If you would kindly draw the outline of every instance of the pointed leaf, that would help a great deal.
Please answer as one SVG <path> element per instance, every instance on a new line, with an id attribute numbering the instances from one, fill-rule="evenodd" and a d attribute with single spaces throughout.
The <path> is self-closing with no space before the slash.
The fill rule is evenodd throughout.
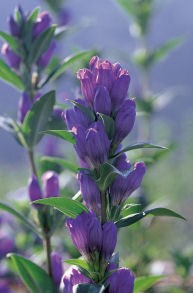
<path id="1" fill-rule="evenodd" d="M 82 268 L 88 272 L 89 272 L 90 268 L 88 264 L 85 260 L 81 259 L 70 259 L 68 260 L 64 260 L 63 262 L 73 265 L 77 266 L 78 267 Z"/>
<path id="2" fill-rule="evenodd" d="M 136 149 L 147 148 L 154 148 L 166 150 L 169 148 L 163 146 L 157 145 L 150 143 L 143 142 L 141 143 L 132 144 L 124 148 L 118 153 L 112 156 L 112 158 L 115 158 L 119 157 L 122 153 Z"/>
<path id="3" fill-rule="evenodd" d="M 74 104 L 76 106 L 88 117 L 91 122 L 94 122 L 95 120 L 95 116 L 93 112 L 94 111 L 92 111 L 87 107 L 75 101 L 71 100 L 69 101 Z"/>
<path id="4" fill-rule="evenodd" d="M 54 207 L 67 216 L 74 218 L 78 215 L 82 213 L 84 211 L 88 212 L 88 210 L 84 205 L 77 201 L 66 197 L 55 197 L 51 198 L 47 198 L 34 201 L 34 203 L 40 203 L 38 204 L 48 205 Z"/>
<path id="5" fill-rule="evenodd" d="M 0 37 L 7 43 L 8 43 L 9 46 L 12 50 L 13 51 L 19 56 L 22 58 L 24 55 L 23 49 L 22 48 L 18 41 L 13 37 L 10 35 L 2 31 L 0 31 Z"/>
<path id="6" fill-rule="evenodd" d="M 18 273 L 25 284 L 30 291 L 30 292 L 37 293 L 53 293 L 57 292 L 57 289 L 53 282 L 47 273 L 40 267 L 31 261 L 19 255 L 15 254 L 9 254 L 8 256 L 16 266 Z"/>
<path id="7" fill-rule="evenodd" d="M 97 113 L 99 116 L 99 118 L 102 122 L 104 126 L 104 127 L 109 139 L 112 140 L 114 136 L 115 130 L 115 124 L 114 120 L 110 117 L 106 115 L 101 113 Z"/>
<path id="8" fill-rule="evenodd" d="M 7 84 L 8 83 L 21 91 L 25 90 L 24 89 L 24 87 L 23 83 L 19 77 L 5 64 L 3 60 L 0 59 L 0 79 L 4 80 Z"/>
<path id="9" fill-rule="evenodd" d="M 76 143 L 73 133 L 71 131 L 63 130 L 49 130 L 45 131 L 42 131 L 43 134 L 47 134 L 55 136 L 63 139 L 73 144 L 77 144 Z"/>
<path id="10" fill-rule="evenodd" d="M 54 91 L 50 91 L 39 99 L 38 101 L 34 103 L 31 109 L 27 114 L 23 123 L 23 131 L 25 135 L 28 146 L 30 148 L 37 144 L 40 140 L 42 138 L 42 134 L 39 132 L 43 132 L 46 128 L 49 119 L 52 113 L 55 102 L 55 93 Z"/>
<path id="11" fill-rule="evenodd" d="M 178 46 L 182 43 L 182 39 L 180 38 L 175 38 L 171 40 L 166 43 L 160 48 L 156 50 L 153 52 L 153 56 L 154 62 L 162 59 L 167 56 L 170 51 Z"/>
<path id="12" fill-rule="evenodd" d="M 46 162 L 58 164 L 63 167 L 64 170 L 64 168 L 68 169 L 73 172 L 76 173 L 78 172 L 78 166 L 75 165 L 70 162 L 64 160 L 60 158 L 56 157 L 43 156 L 42 158 L 41 156 L 41 161 L 45 161 Z"/>
<path id="13" fill-rule="evenodd" d="M 115 223 L 118 229 L 124 227 L 129 226 L 137 222 L 143 218 L 147 216 L 166 216 L 179 218 L 185 220 L 186 220 L 184 217 L 173 211 L 169 209 L 165 208 L 155 208 L 139 213 L 133 214 L 121 219 Z"/>
<path id="14" fill-rule="evenodd" d="M 140 277 L 135 279 L 134 288 L 134 293 L 139 293 L 145 291 L 149 289 L 160 280 L 166 277 L 164 276 L 148 276 L 144 277 Z"/>

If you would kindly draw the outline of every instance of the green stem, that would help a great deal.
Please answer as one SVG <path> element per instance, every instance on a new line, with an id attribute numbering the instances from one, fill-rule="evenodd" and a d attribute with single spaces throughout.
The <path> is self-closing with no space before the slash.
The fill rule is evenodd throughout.
<path id="1" fill-rule="evenodd" d="M 32 150 L 28 150 L 28 153 L 30 165 L 31 172 L 37 177 L 37 173 L 34 159 L 34 151 Z"/>
<path id="2" fill-rule="evenodd" d="M 106 206 L 106 193 L 107 192 L 103 191 L 101 193 L 101 221 L 102 225 L 106 223 L 107 219 Z"/>
<path id="3" fill-rule="evenodd" d="M 51 245 L 51 236 L 50 238 L 47 234 L 44 240 L 45 249 L 46 253 L 47 263 L 47 268 L 49 276 L 52 277 L 52 270 L 51 255 L 51 250 L 52 252 Z"/>

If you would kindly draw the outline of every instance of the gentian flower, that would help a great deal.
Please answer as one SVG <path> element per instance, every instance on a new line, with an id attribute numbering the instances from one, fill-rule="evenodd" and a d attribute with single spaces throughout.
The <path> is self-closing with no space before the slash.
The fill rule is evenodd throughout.
<path id="1" fill-rule="evenodd" d="M 86 115 L 76 106 L 73 106 L 75 107 L 66 110 L 64 114 L 64 120 L 66 123 L 69 130 L 72 130 L 73 127 L 81 126 L 85 128 L 85 129 L 89 128 L 90 122 L 90 121 Z M 76 99 L 75 102 L 76 102 L 85 106 L 86 106 L 86 104 L 84 100 L 80 99 Z"/>
<path id="2" fill-rule="evenodd" d="M 57 173 L 53 171 L 47 171 L 42 175 L 42 179 L 44 186 L 44 196 L 47 197 L 57 197 L 59 194 L 59 182 Z"/>
<path id="3" fill-rule="evenodd" d="M 76 269 L 72 267 L 65 273 L 63 280 L 65 291 L 67 293 L 73 293 L 73 286 L 84 283 L 92 283 L 86 276 L 81 273 Z"/>
<path id="4" fill-rule="evenodd" d="M 3 279 L 0 279 L 0 293 L 13 293 L 13 292 L 9 287 L 8 281 Z"/>
<path id="5" fill-rule="evenodd" d="M 28 186 L 28 194 L 31 202 L 36 201 L 34 200 L 38 200 L 42 198 L 42 193 L 37 177 L 33 174 L 32 174 L 29 179 Z M 39 206 L 37 204 L 33 204 L 34 208 L 35 207 Z"/>
<path id="6" fill-rule="evenodd" d="M 49 13 L 45 11 L 46 12 L 43 12 L 39 14 L 37 19 L 34 25 L 33 32 L 33 38 L 36 38 L 38 36 L 51 26 L 51 23 L 52 19 Z"/>
<path id="7" fill-rule="evenodd" d="M 47 66 L 50 62 L 54 51 L 56 47 L 56 41 L 54 40 L 53 39 L 50 45 L 50 46 L 46 52 L 42 54 L 42 56 L 38 59 L 37 64 L 41 66 L 42 69 L 46 68 Z"/>
<path id="8" fill-rule="evenodd" d="M 22 96 L 20 98 L 18 108 L 18 119 L 22 124 L 23 122 L 25 117 L 28 112 L 31 108 L 32 107 L 32 103 L 29 97 L 26 92 L 23 92 Z"/>
<path id="9" fill-rule="evenodd" d="M 109 93 L 109 92 L 106 87 L 102 86 L 98 86 L 96 89 L 95 95 L 94 98 L 94 109 L 97 114 L 97 112 L 102 113 L 108 115 L 110 115 L 112 106 L 111 105 L 111 99 Z"/>
<path id="10" fill-rule="evenodd" d="M 57 286 L 58 287 L 59 287 L 62 279 L 63 273 L 62 260 L 62 256 L 56 252 L 52 252 L 51 255 L 52 269 L 53 279 L 55 283 Z"/>
<path id="11" fill-rule="evenodd" d="M 7 43 L 6 43 L 2 46 L 2 50 L 1 51 L 3 55 L 5 55 L 11 67 L 15 69 L 15 70 L 19 70 L 20 65 L 21 61 L 20 57 L 17 55 L 12 51 Z"/>
<path id="12" fill-rule="evenodd" d="M 12 15 L 11 15 L 8 20 L 9 25 L 9 29 L 12 36 L 17 37 L 19 38 L 21 35 L 20 27 L 19 26 L 14 19 Z"/>
<path id="13" fill-rule="evenodd" d="M 12 252 L 15 246 L 15 243 L 12 237 L 4 234 L 2 232 L 0 235 L 0 259 L 1 259 L 6 256 L 7 253 Z"/>
<path id="14" fill-rule="evenodd" d="M 70 20 L 70 14 L 68 10 L 66 9 L 61 9 L 58 14 L 58 22 L 59 26 L 64 26 L 68 24 Z"/>

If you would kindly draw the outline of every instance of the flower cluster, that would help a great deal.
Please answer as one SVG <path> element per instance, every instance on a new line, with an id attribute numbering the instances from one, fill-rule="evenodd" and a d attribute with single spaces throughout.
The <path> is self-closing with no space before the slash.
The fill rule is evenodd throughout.
<path id="1" fill-rule="evenodd" d="M 85 100 L 79 99 L 75 100 L 75 105 L 72 109 L 67 109 L 64 115 L 64 119 L 69 130 L 72 131 L 76 141 L 75 148 L 80 165 L 85 169 L 79 172 L 78 177 L 81 193 L 84 201 L 89 209 L 89 213 L 84 212 L 76 217 L 76 219 L 68 219 L 66 225 L 71 235 L 72 241 L 89 265 L 91 271 L 89 280 L 75 269 L 71 270 L 70 274 L 65 275 L 64 280 L 65 289 L 67 293 L 71 293 L 73 286 L 81 283 L 99 283 L 106 273 L 112 270 L 116 269 L 106 281 L 110 293 L 117 292 L 127 292 L 132 293 L 134 286 L 134 277 L 131 271 L 124 268 L 118 269 L 111 260 L 116 245 L 117 235 L 116 225 L 113 223 L 118 219 L 120 211 L 128 197 L 140 186 L 145 172 L 145 164 L 141 162 L 135 164 L 133 169 L 125 154 L 121 152 L 121 143 L 131 131 L 134 125 L 136 113 L 135 100 L 127 98 L 130 80 L 130 76 L 126 70 L 122 69 L 119 63 L 112 64 L 110 61 L 103 61 L 97 57 L 93 57 L 90 62 L 90 69 L 82 69 L 78 71 L 77 76 L 81 83 L 82 96 Z M 105 190 L 101 188 L 99 182 L 102 176 L 108 177 L 108 174 L 102 174 L 102 167 L 106 162 L 117 171 L 117 177 L 107 185 Z M 115 218 L 112 216 L 112 212 L 115 208 L 120 209 Z M 98 274 L 92 274 L 92 272 L 98 272 Z"/>

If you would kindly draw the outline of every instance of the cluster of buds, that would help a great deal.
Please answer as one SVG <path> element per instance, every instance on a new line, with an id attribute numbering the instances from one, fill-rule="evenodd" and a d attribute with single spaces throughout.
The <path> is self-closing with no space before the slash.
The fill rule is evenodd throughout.
<path id="1" fill-rule="evenodd" d="M 82 283 L 99 283 L 106 273 L 112 270 L 115 270 L 105 282 L 108 283 L 108 292 L 112 293 L 117 292 L 127 292 L 132 293 L 134 286 L 134 277 L 131 271 L 125 268 L 118 269 L 116 265 L 110 261 L 116 245 L 117 235 L 117 230 L 114 222 L 118 219 L 112 216 L 112 211 L 117 208 L 119 212 L 128 198 L 140 186 L 146 170 L 143 162 L 136 163 L 133 169 L 125 154 L 121 154 L 116 158 L 116 154 L 121 151 L 121 144 L 123 140 L 131 131 L 134 125 L 136 113 L 136 107 L 135 100 L 127 98 L 130 81 L 130 77 L 127 71 L 121 68 L 119 63 L 112 64 L 110 61 L 103 61 L 97 57 L 93 57 L 90 62 L 90 69 L 82 69 L 78 71 L 77 76 L 81 83 L 81 87 L 83 99 L 79 99 L 75 100 L 75 106 L 64 113 L 64 119 L 69 130 L 72 131 L 76 141 L 75 148 L 80 165 L 84 169 L 79 172 L 78 177 L 81 192 L 84 202 L 90 210 L 89 213 L 84 212 L 75 219 L 68 219 L 66 225 L 71 235 L 72 241 L 89 265 L 91 269 L 91 278 L 89 279 L 74 269 L 64 276 L 64 285 L 67 293 L 73 292 L 73 286 Z M 101 168 L 104 163 L 111 164 L 113 168 L 117 168 L 119 174 L 107 187 L 105 191 L 98 183 L 101 177 Z M 106 201 L 110 206 L 110 212 L 107 212 L 107 205 L 103 206 Z M 105 124 L 105 119 L 111 125 L 108 129 Z M 104 209 L 106 218 L 104 223 L 103 215 Z M 92 272 L 99 273 L 92 275 Z M 120 215 L 116 213 L 117 218 Z"/>

